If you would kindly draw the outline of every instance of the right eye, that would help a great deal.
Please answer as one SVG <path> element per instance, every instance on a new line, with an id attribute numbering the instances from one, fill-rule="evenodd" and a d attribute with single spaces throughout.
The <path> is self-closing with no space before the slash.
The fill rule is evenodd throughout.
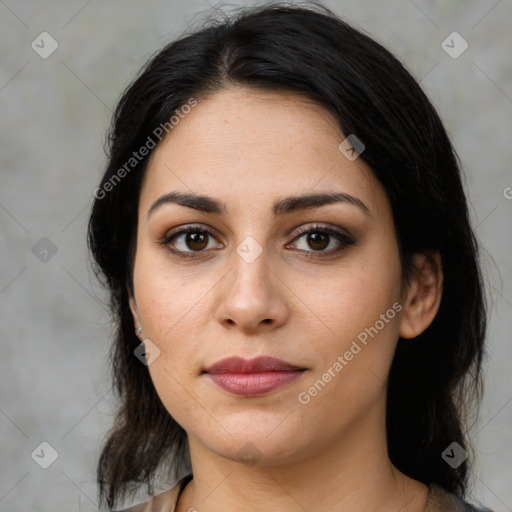
<path id="1" fill-rule="evenodd" d="M 188 258 L 195 257 L 197 253 L 204 252 L 208 249 L 215 248 L 222 248 L 222 244 L 215 243 L 209 244 L 209 237 L 213 238 L 213 234 L 208 230 L 201 226 L 181 226 L 168 233 L 162 241 L 162 245 L 168 247 L 170 252 L 180 257 Z"/>

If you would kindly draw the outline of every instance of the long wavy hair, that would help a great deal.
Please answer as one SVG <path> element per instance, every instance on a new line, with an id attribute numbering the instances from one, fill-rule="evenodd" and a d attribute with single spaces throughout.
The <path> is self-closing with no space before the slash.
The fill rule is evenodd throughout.
<path id="1" fill-rule="evenodd" d="M 388 50 L 317 3 L 306 6 L 278 4 L 239 11 L 229 16 L 213 19 L 196 31 L 169 44 L 152 57 L 121 98 L 115 110 L 107 141 L 109 162 L 97 192 L 89 222 L 88 243 L 95 260 L 94 269 L 109 291 L 116 332 L 110 359 L 118 405 L 113 426 L 105 438 L 97 469 L 100 503 L 111 508 L 146 483 L 148 493 L 153 493 L 155 478 L 160 469 L 169 478 L 177 478 L 189 462 L 187 434 L 162 405 L 153 385 L 147 368 L 133 354 L 139 344 L 128 302 L 133 289 L 132 275 L 136 241 L 140 187 L 151 151 L 134 164 L 133 152 L 146 144 L 149 137 L 194 97 L 197 101 L 233 84 L 265 91 L 297 92 L 318 102 L 334 114 L 344 135 L 355 134 L 366 146 L 361 156 L 384 187 L 391 203 L 405 283 L 412 274 L 412 254 L 432 249 L 440 251 L 444 275 L 444 288 L 440 308 L 432 324 L 414 340 L 399 340 L 389 376 L 387 402 L 387 435 L 390 460 L 401 472 L 428 485 L 434 482 L 464 498 L 468 477 L 469 459 L 453 470 L 440 455 L 454 441 L 471 453 L 467 432 L 470 415 L 476 412 L 482 389 L 481 366 L 486 325 L 486 304 L 477 242 L 471 228 L 459 161 L 436 111 L 414 78 Z"/>

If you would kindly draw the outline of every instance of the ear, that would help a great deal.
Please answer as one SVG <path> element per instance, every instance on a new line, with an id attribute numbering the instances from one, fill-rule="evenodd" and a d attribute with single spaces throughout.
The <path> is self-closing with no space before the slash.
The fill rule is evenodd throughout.
<path id="1" fill-rule="evenodd" d="M 141 326 L 138 309 L 136 302 L 133 296 L 130 295 L 129 302 L 129 306 L 133 317 L 135 329 L 139 329 Z"/>
<path id="2" fill-rule="evenodd" d="M 438 311 L 442 296 L 443 274 L 440 253 L 437 251 L 427 251 L 423 253 L 413 254 L 414 274 L 408 288 L 406 295 L 399 333 L 402 338 L 414 338 L 423 332 L 433 321 Z"/>

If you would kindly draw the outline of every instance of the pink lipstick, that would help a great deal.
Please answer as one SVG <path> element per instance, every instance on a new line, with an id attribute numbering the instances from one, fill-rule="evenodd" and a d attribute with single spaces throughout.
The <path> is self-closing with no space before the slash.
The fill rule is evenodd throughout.
<path id="1" fill-rule="evenodd" d="M 213 382 L 226 391 L 240 396 L 251 397 L 262 396 L 272 392 L 292 382 L 302 375 L 305 369 L 297 367 L 278 359 L 268 356 L 261 356 L 250 360 L 238 357 L 229 357 L 219 361 L 204 371 Z"/>

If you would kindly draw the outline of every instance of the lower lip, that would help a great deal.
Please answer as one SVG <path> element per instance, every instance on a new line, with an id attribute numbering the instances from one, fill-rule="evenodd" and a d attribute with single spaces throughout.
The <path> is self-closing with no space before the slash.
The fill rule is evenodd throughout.
<path id="1" fill-rule="evenodd" d="M 301 376 L 304 370 L 295 370 L 291 371 L 276 371 L 257 373 L 227 373 L 207 374 L 213 381 L 213 382 L 226 391 L 237 395 L 249 397 L 266 395 L 294 381 Z"/>

